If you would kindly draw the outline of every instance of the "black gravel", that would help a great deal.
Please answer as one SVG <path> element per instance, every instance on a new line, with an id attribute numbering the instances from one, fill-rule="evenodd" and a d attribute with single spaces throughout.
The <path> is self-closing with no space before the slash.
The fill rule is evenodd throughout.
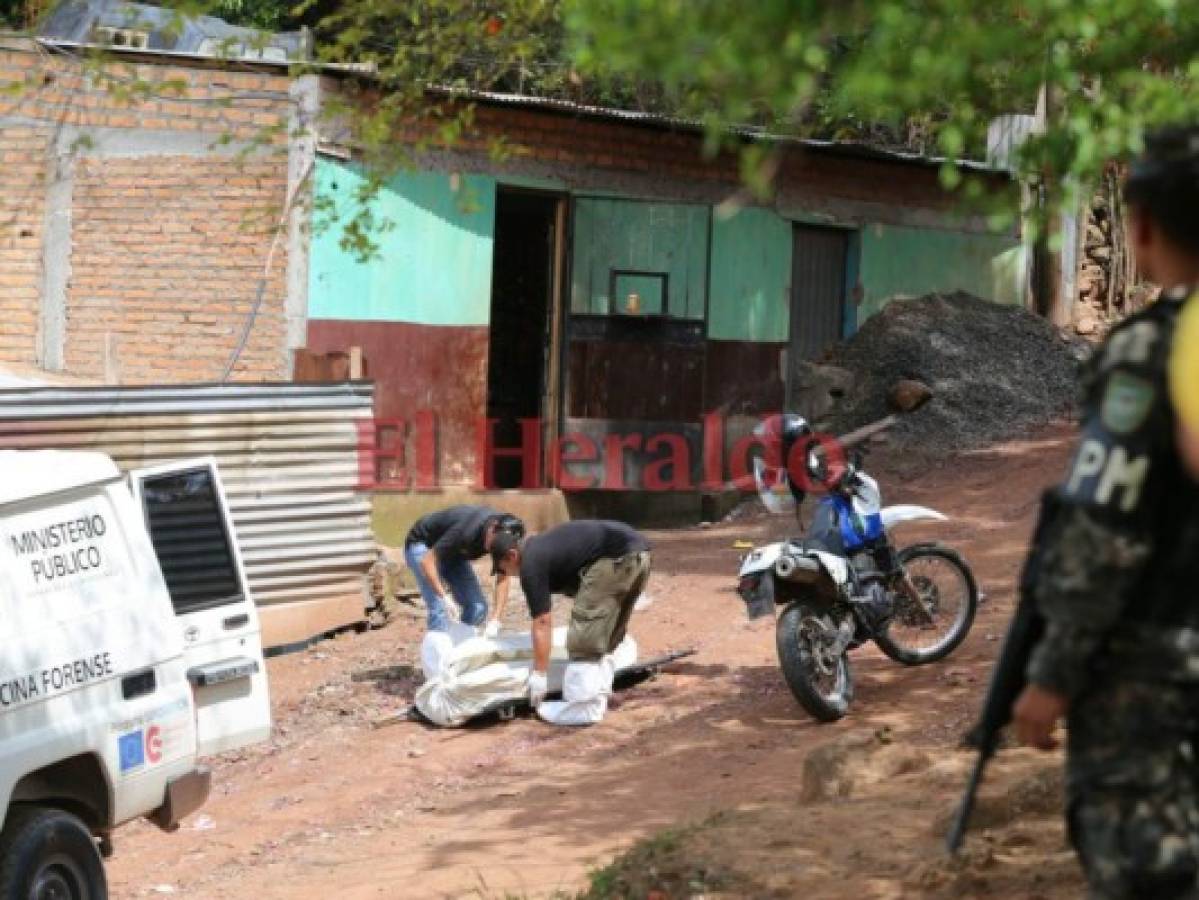
<path id="1" fill-rule="evenodd" d="M 1069 337 L 1043 319 L 1023 309 L 1000 305 L 961 292 L 895 301 L 867 321 L 852 339 L 834 349 L 827 362 L 852 370 L 856 376 L 855 389 L 831 418 L 838 434 L 888 415 L 887 392 L 894 383 L 905 378 L 922 381 L 933 389 L 933 398 L 922 408 L 905 416 L 890 432 L 891 441 L 925 455 L 943 456 L 1021 435 L 1038 426 L 1072 413 L 1076 406 L 1078 366 L 1091 346 L 1077 337 Z"/>

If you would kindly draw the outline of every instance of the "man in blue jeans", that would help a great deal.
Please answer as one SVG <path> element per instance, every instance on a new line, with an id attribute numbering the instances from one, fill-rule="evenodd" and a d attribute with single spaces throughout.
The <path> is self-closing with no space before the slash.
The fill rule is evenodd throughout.
<path id="1" fill-rule="evenodd" d="M 430 631 L 448 631 L 450 622 L 445 602 L 450 593 L 459 606 L 463 623 L 474 626 L 481 624 L 487 618 L 488 608 L 482 589 L 470 563 L 489 552 L 495 533 L 502 531 L 522 538 L 525 529 L 520 519 L 485 506 L 458 505 L 425 515 L 412 526 L 405 541 L 405 559 L 416 580 L 428 611 L 427 626 Z M 507 575 L 497 572 L 496 610 L 503 611 L 511 583 Z M 494 619 L 487 624 L 486 634 L 493 635 L 499 631 L 498 621 Z"/>

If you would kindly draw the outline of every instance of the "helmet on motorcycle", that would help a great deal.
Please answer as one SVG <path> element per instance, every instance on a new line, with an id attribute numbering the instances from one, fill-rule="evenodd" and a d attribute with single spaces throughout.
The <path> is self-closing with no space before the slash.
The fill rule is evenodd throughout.
<path id="1" fill-rule="evenodd" d="M 802 438 L 812 434 L 813 430 L 805 418 L 796 414 L 783 414 L 781 418 L 781 436 L 784 443 L 784 447 L 788 449 Z"/>
<path id="2" fill-rule="evenodd" d="M 801 486 L 805 480 L 791 473 L 788 465 L 792 449 L 805 438 L 815 433 L 806 418 L 792 412 L 766 418 L 754 430 L 753 434 L 770 444 L 777 442 L 777 459 L 780 464 L 776 467 L 768 465 L 764 460 L 755 460 L 755 480 L 759 493 L 768 509 L 777 512 L 778 500 L 773 496 L 778 488 L 785 484 L 784 496 L 788 491 L 797 510 L 805 498 L 805 493 Z"/>
<path id="3" fill-rule="evenodd" d="M 760 422 L 753 431 L 754 435 L 767 440 L 782 440 L 784 453 L 800 439 L 812 434 L 813 430 L 807 420 L 801 415 L 790 413 L 785 413 L 767 418 Z"/>

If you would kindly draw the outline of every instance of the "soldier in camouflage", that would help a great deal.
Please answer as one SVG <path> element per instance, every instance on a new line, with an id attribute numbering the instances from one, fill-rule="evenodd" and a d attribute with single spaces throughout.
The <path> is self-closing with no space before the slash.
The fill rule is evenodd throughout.
<path id="1" fill-rule="evenodd" d="M 1027 667 L 1028 685 L 1012 710 L 1018 738 L 1044 750 L 1053 747 L 1053 728 L 1064 714 L 1067 722 L 1067 817 L 1070 836 L 1096 898 L 1175 898 L 1199 896 L 1199 614 L 1199 487 L 1185 471 L 1175 439 L 1179 423 L 1169 387 L 1168 366 L 1177 322 L 1199 276 L 1199 127 L 1156 134 L 1130 175 L 1126 189 L 1138 262 L 1146 275 L 1166 288 L 1162 299 L 1118 326 L 1086 366 L 1080 442 L 1065 482 L 1058 489 L 1061 505 L 1049 530 L 1033 595 L 1047 625 Z"/>

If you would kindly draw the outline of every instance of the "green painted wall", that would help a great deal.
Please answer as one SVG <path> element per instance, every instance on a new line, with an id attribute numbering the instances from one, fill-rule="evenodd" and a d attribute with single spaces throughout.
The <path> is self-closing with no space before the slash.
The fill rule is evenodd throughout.
<path id="1" fill-rule="evenodd" d="M 1024 251 L 1017 240 L 1008 236 L 877 225 L 869 225 L 862 228 L 860 243 L 860 278 L 863 289 L 863 298 L 857 316 L 859 323 L 880 310 L 891 298 L 916 296 L 937 291 L 963 290 L 1000 303 L 1017 304 L 1022 302 L 1020 282 Z"/>
<path id="2" fill-rule="evenodd" d="M 784 342 L 788 340 L 792 254 L 792 223 L 770 210 L 758 208 L 743 208 L 729 218 L 717 217 L 713 219 L 708 334 L 711 339 L 726 340 Z"/>
<path id="3" fill-rule="evenodd" d="M 309 317 L 318 319 L 398 321 L 432 325 L 485 325 L 489 322 L 496 184 L 492 177 L 426 172 L 401 173 L 368 202 L 376 227 L 370 236 L 377 246 L 377 256 L 364 262 L 340 246 L 344 223 L 361 207 L 356 197 L 365 180 L 353 165 L 318 156 L 316 175 L 317 202 L 331 203 L 338 220 L 313 234 L 310 260 Z M 328 215 L 317 208 L 318 223 Z"/>
<path id="4" fill-rule="evenodd" d="M 571 311 L 575 313 L 608 314 L 614 312 L 611 294 L 612 270 L 629 270 L 667 273 L 668 313 L 676 316 L 700 319 L 704 317 L 707 288 L 709 207 L 700 205 L 659 203 L 580 196 L 576 201 L 573 236 Z M 644 312 L 656 312 L 655 302 L 646 303 L 649 281 L 634 279 L 633 286 L 642 296 Z"/>

